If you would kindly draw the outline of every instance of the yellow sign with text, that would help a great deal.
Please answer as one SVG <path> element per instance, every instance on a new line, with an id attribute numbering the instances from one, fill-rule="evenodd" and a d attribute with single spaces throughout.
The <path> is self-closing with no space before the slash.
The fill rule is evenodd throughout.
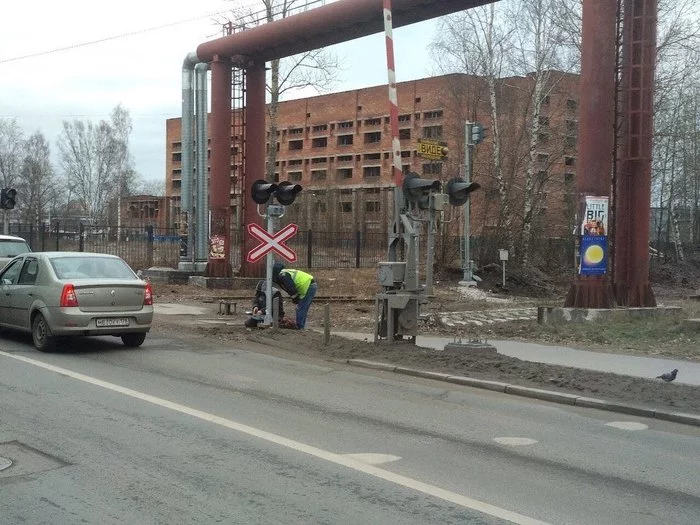
<path id="1" fill-rule="evenodd" d="M 445 142 L 441 142 L 422 139 L 418 139 L 418 147 L 417 152 L 418 156 L 431 160 L 441 160 L 446 158 L 448 154 L 448 149 Z"/>

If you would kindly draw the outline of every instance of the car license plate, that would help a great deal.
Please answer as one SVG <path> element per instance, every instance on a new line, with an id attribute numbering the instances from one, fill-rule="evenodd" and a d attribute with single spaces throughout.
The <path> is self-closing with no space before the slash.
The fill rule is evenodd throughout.
<path id="1" fill-rule="evenodd" d="M 129 318 L 101 318 L 96 320 L 96 327 L 116 327 L 129 326 Z"/>

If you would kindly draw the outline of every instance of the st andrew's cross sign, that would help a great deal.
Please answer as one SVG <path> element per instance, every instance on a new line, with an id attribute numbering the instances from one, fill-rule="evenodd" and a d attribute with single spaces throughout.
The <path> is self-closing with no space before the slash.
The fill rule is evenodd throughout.
<path id="1" fill-rule="evenodd" d="M 289 262 L 293 263 L 297 260 L 297 256 L 294 250 L 288 246 L 283 242 L 294 236 L 298 230 L 297 224 L 289 224 L 276 233 L 270 234 L 263 228 L 257 224 L 252 223 L 247 225 L 248 232 L 254 237 L 262 242 L 256 247 L 248 252 L 246 260 L 251 263 L 255 263 L 267 254 L 268 252 L 273 251 Z"/>

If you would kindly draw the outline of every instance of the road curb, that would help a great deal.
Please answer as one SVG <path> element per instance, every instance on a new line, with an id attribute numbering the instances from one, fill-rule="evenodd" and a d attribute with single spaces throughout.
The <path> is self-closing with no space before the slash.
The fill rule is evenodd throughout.
<path id="1" fill-rule="evenodd" d="M 700 415 L 665 411 L 646 407 L 631 405 L 571 394 L 535 388 L 525 387 L 500 382 L 476 379 L 464 376 L 458 376 L 441 373 L 418 370 L 391 364 L 359 359 L 348 359 L 347 363 L 354 366 L 375 369 L 410 376 L 445 381 L 451 383 L 494 391 L 568 405 L 586 408 L 591 408 L 651 418 L 693 426 L 700 427 Z"/>

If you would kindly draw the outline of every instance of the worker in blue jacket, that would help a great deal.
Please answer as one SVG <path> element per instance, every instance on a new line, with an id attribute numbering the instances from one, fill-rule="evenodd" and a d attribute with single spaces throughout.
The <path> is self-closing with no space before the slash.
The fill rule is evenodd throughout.
<path id="1" fill-rule="evenodd" d="M 293 303 L 296 305 L 296 323 L 297 329 L 304 329 L 308 312 L 317 290 L 317 285 L 312 275 L 297 269 L 286 269 L 282 263 L 278 262 L 273 265 L 272 280 L 279 288 L 289 294 Z"/>

